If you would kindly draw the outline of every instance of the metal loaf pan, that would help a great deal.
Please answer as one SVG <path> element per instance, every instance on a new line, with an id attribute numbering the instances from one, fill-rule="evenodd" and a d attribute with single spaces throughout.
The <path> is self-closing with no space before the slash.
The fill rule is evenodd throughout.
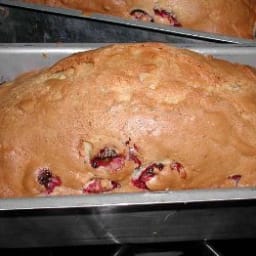
<path id="1" fill-rule="evenodd" d="M 162 192 L 129 193 L 82 196 L 51 197 L 4 199 L 0 199 L 0 248 L 8 248 L 81 245 L 141 243 L 198 240 L 209 239 L 256 238 L 256 188 L 235 188 L 233 189 L 189 190 Z M 92 49 L 102 46 L 102 44 L 54 44 L 28 45 L 0 45 L 0 74 L 2 81 L 11 79 L 22 72 L 50 65 L 61 58 L 75 52 Z M 216 45 L 212 46 L 204 45 L 177 45 L 181 47 L 186 47 L 201 53 L 208 54 L 233 61 L 256 66 L 256 48 L 231 45 Z"/>
<path id="2" fill-rule="evenodd" d="M 43 42 L 47 43 L 56 42 L 64 42 L 68 43 L 75 42 L 89 42 L 93 43 L 104 42 L 108 43 L 117 42 L 132 42 L 155 41 L 178 43 L 200 43 L 198 42 L 211 43 L 215 42 L 222 43 L 247 44 L 256 44 L 256 40 L 250 40 L 234 37 L 225 36 L 197 31 L 183 28 L 179 28 L 170 26 L 124 19 L 108 15 L 94 14 L 86 16 L 81 12 L 77 10 L 59 8 L 55 8 L 37 4 L 32 4 L 26 3 L 21 0 L 0 0 L 0 42 L 5 43 L 24 43 L 31 42 L 38 43 Z"/>

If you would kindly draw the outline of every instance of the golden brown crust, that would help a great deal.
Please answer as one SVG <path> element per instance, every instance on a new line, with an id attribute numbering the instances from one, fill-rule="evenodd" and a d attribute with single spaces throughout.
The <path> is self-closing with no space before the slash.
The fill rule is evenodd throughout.
<path id="1" fill-rule="evenodd" d="M 125 44 L 111 46 L 92 51 L 79 53 L 62 60 L 50 68 L 26 74 L 11 82 L 3 84 L 0 89 L 0 197 L 35 196 L 48 193 L 52 195 L 71 194 L 81 194 L 85 192 L 127 192 L 131 191 L 197 188 L 212 188 L 256 185 L 256 102 L 256 69 L 200 55 L 184 49 L 177 49 L 163 44 L 153 43 L 145 44 Z M 50 171 L 52 175 L 50 188 L 44 182 Z M 38 177 L 43 171 L 45 176 Z"/>
<path id="2" fill-rule="evenodd" d="M 145 15 L 138 14 L 137 18 L 147 21 L 154 20 L 154 22 L 181 26 L 187 28 L 206 32 L 215 33 L 231 36 L 235 36 L 252 39 L 255 35 L 256 13 L 256 0 L 216 0 L 212 1 L 198 0 L 172 0 L 174 1 L 158 0 L 151 1 L 145 0 L 93 0 L 95 1 L 87 0 L 25 0 L 29 2 L 45 4 L 53 6 L 76 9 L 83 11 L 85 13 L 95 12 L 119 16 L 127 18 L 133 18 L 137 15 L 130 15 L 135 10 L 141 10 L 147 13 L 151 18 L 146 18 Z M 155 10 L 166 11 L 171 15 L 170 20 L 163 12 L 160 16 Z"/>

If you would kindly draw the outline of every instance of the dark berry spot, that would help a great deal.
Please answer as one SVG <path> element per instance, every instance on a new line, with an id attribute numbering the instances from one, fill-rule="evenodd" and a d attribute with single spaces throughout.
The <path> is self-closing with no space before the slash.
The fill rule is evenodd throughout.
<path id="1" fill-rule="evenodd" d="M 134 9 L 136 10 L 132 10 L 130 13 L 130 14 L 135 20 L 139 20 L 147 22 L 154 22 L 154 20 L 146 11 L 139 9 Z"/>
<path id="2" fill-rule="evenodd" d="M 125 143 L 126 147 L 127 146 L 130 144 L 131 140 L 130 136 L 129 138 Z"/>
<path id="3" fill-rule="evenodd" d="M 178 162 L 173 161 L 170 166 L 171 168 L 171 170 L 175 170 L 179 172 L 180 174 L 181 169 L 184 168 L 182 164 Z"/>
<path id="4" fill-rule="evenodd" d="M 38 181 L 40 185 L 47 186 L 50 181 L 51 177 L 52 179 L 52 174 L 49 169 L 45 168 L 44 168 L 40 170 L 38 177 Z"/>
<path id="5" fill-rule="evenodd" d="M 157 166 L 156 167 L 160 170 L 162 170 L 164 168 L 164 164 L 160 163 L 155 165 Z"/>
<path id="6" fill-rule="evenodd" d="M 242 177 L 242 175 L 235 174 L 237 175 L 232 175 L 228 176 L 228 179 L 233 180 L 236 186 L 238 186 L 239 182 Z"/>
<path id="7" fill-rule="evenodd" d="M 114 181 L 109 180 L 105 179 L 95 178 L 88 182 L 83 189 L 83 193 L 99 193 L 108 192 L 120 187 L 120 184 Z"/>
<path id="8" fill-rule="evenodd" d="M 92 159 L 91 160 L 91 165 L 93 168 L 104 167 L 108 168 L 112 170 L 117 170 L 122 168 L 124 164 L 124 156 L 121 154 L 117 154 L 117 152 L 113 149 L 106 147 L 104 149 L 100 150 L 100 152 Z"/>
<path id="9" fill-rule="evenodd" d="M 181 27 L 181 25 L 176 18 L 174 14 L 166 11 L 167 10 L 161 9 L 154 9 L 154 12 L 156 16 L 159 16 L 165 20 L 167 20 L 170 25 L 177 27 Z"/>
<path id="10" fill-rule="evenodd" d="M 141 189 L 148 189 L 146 183 L 156 175 L 157 175 L 157 170 L 161 171 L 164 167 L 165 166 L 161 163 L 157 164 L 155 163 L 145 168 L 136 168 L 132 180 L 132 184 L 137 187 Z"/>
<path id="11" fill-rule="evenodd" d="M 181 178 L 186 178 L 186 172 L 184 167 L 181 163 L 174 161 L 172 161 L 172 163 L 170 165 L 171 170 L 176 171 L 180 174 Z"/>
<path id="12" fill-rule="evenodd" d="M 61 185 L 61 181 L 59 177 L 53 175 L 49 168 L 43 168 L 39 170 L 38 179 L 38 183 L 46 188 L 48 194 L 49 194 L 53 191 L 56 186 L 60 186 Z"/>

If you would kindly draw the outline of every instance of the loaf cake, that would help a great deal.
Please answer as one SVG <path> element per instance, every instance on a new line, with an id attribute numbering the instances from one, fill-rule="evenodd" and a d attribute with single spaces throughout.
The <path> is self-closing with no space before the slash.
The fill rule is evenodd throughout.
<path id="1" fill-rule="evenodd" d="M 94 13 L 99 13 L 122 17 L 128 19 L 133 19 L 148 22 L 154 22 L 201 31 L 231 36 L 241 37 L 251 39 L 255 37 L 256 23 L 256 0 L 182 0 L 139 0 L 66 0 L 24 0 L 28 2 L 44 4 L 51 6 L 68 8 L 81 10 L 86 14 Z"/>
<path id="2" fill-rule="evenodd" d="M 63 59 L 48 68 L 23 74 L 12 81 L 4 83 L 0 87 L 0 197 L 31 197 L 35 196 L 131 192 L 210 188 L 243 187 L 256 186 L 256 70 L 249 66 L 231 63 L 185 49 L 159 43 L 135 43 L 106 46 L 95 50 L 78 53 Z"/>

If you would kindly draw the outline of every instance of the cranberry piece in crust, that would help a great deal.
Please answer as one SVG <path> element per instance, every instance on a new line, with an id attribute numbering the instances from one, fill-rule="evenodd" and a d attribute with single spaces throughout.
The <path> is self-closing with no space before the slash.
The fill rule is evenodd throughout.
<path id="1" fill-rule="evenodd" d="M 132 180 L 132 184 L 136 187 L 142 189 L 148 189 L 146 182 L 147 182 L 154 177 L 157 173 L 156 168 L 159 172 L 160 171 L 164 168 L 164 165 L 160 163 L 158 164 L 154 163 L 145 168 L 137 168 L 135 169 L 135 173 L 133 176 Z"/>
<path id="2" fill-rule="evenodd" d="M 89 193 L 87 194 L 98 193 L 109 192 L 115 189 L 120 187 L 120 184 L 114 181 L 109 180 L 105 179 L 95 178 L 88 182 L 83 189 L 83 193 Z"/>
<path id="3" fill-rule="evenodd" d="M 181 25 L 176 18 L 175 15 L 170 12 L 165 11 L 167 10 L 161 9 L 154 9 L 154 12 L 156 16 L 159 16 L 164 19 L 167 20 L 170 25 L 177 27 L 181 27 Z"/>
<path id="4" fill-rule="evenodd" d="M 242 177 L 242 175 L 236 174 L 234 175 L 232 175 L 228 176 L 228 179 L 233 180 L 235 184 L 235 186 L 238 186 L 239 182 Z"/>
<path id="5" fill-rule="evenodd" d="M 45 187 L 48 194 L 52 193 L 54 189 L 54 188 L 61 185 L 61 180 L 58 176 L 54 176 L 50 170 L 49 168 L 43 168 L 39 170 L 38 179 L 37 179 L 39 184 Z"/>
<path id="6" fill-rule="evenodd" d="M 122 168 L 125 162 L 124 156 L 121 154 L 117 154 L 117 152 L 113 149 L 106 147 L 104 149 L 100 150 L 100 152 L 90 161 L 93 168 L 105 167 L 111 170 L 118 170 Z"/>
<path id="7" fill-rule="evenodd" d="M 175 161 L 171 161 L 173 162 L 170 164 L 171 171 L 172 170 L 176 171 L 180 174 L 181 178 L 186 178 L 186 172 L 184 166 L 180 163 Z"/>
<path id="8" fill-rule="evenodd" d="M 130 13 L 130 14 L 135 20 L 139 20 L 147 22 L 154 22 L 154 20 L 146 11 L 139 9 L 134 9 L 136 10 L 132 10 Z"/>

